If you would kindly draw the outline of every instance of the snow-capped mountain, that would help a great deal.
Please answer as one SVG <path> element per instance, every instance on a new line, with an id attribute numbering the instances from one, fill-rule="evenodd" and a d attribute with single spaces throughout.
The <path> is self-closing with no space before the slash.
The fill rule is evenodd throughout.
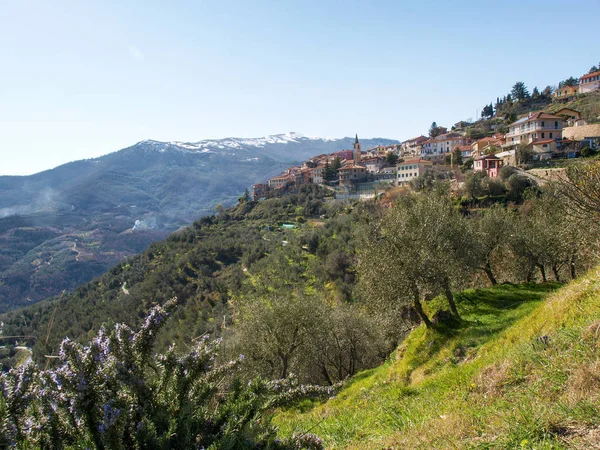
<path id="1" fill-rule="evenodd" d="M 320 141 L 327 142 L 336 141 L 336 139 L 329 138 L 309 137 L 299 133 L 293 132 L 256 138 L 236 138 L 214 139 L 208 139 L 195 142 L 182 142 L 178 141 L 166 142 L 147 140 L 140 142 L 144 144 L 157 147 L 164 151 L 167 148 L 185 149 L 190 151 L 203 153 L 216 151 L 226 149 L 243 149 L 247 147 L 263 147 L 274 144 L 288 144 L 293 143 L 297 144 L 309 141 Z"/>
<path id="2" fill-rule="evenodd" d="M 153 140 L 144 140 L 126 150 L 133 152 L 143 151 L 147 152 L 170 153 L 174 152 L 208 156 L 212 155 L 220 157 L 235 156 L 242 160 L 264 157 L 287 163 L 302 161 L 318 154 L 335 152 L 344 149 L 352 149 L 353 138 L 333 138 L 311 137 L 295 132 L 255 138 L 238 138 L 208 139 L 195 142 L 185 142 L 177 141 L 165 142 Z M 361 140 L 364 149 L 382 144 L 388 144 L 398 142 L 388 139 L 376 138 Z"/>

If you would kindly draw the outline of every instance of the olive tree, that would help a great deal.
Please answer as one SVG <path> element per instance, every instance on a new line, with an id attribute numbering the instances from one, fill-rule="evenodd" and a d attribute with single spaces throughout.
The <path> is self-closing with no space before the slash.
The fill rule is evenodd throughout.
<path id="1" fill-rule="evenodd" d="M 428 328 L 434 325 L 423 309 L 422 301 L 426 298 L 442 294 L 446 297 L 451 311 L 455 318 L 460 318 L 451 289 L 460 285 L 467 272 L 462 264 L 465 238 L 465 227 L 464 220 L 454 208 L 448 197 L 437 193 L 431 193 L 427 195 L 410 195 L 399 197 L 390 210 L 374 228 L 359 251 L 358 268 L 359 286 L 364 296 L 371 302 L 389 304 L 411 305 Z"/>
<path id="2" fill-rule="evenodd" d="M 233 303 L 235 322 L 235 334 L 233 340 L 237 352 L 245 354 L 249 367 L 254 371 L 272 379 L 287 378 L 291 372 L 298 374 L 311 342 L 311 338 L 324 326 L 324 306 L 322 301 L 314 295 L 303 295 L 296 292 L 279 292 L 267 297 L 249 296 L 240 301 Z"/>
<path id="3" fill-rule="evenodd" d="M 560 270 L 568 265 L 571 278 L 575 278 L 575 261 L 582 244 L 582 234 L 576 221 L 567 213 L 566 206 L 547 189 L 538 196 L 528 201 L 521 209 L 521 214 L 515 228 L 515 232 L 512 240 L 513 252 L 524 260 L 529 268 L 528 280 L 531 279 L 532 273 L 535 268 L 539 269 L 542 280 L 547 282 L 547 269 L 551 269 L 556 280 L 560 282 Z"/>
<path id="4" fill-rule="evenodd" d="M 572 214 L 585 219 L 593 217 L 597 220 L 600 219 L 600 162 L 595 162 L 589 164 L 573 166 L 567 169 L 566 174 L 562 179 L 558 187 L 557 192 L 565 201 L 565 203 Z"/>
<path id="5" fill-rule="evenodd" d="M 508 246 L 514 232 L 514 214 L 502 205 L 495 204 L 480 215 L 472 217 L 468 221 L 469 239 L 469 249 L 467 262 L 472 268 L 483 271 L 492 285 L 497 285 L 497 280 L 492 269 L 492 263 L 494 255 L 497 251 L 503 247 Z"/>

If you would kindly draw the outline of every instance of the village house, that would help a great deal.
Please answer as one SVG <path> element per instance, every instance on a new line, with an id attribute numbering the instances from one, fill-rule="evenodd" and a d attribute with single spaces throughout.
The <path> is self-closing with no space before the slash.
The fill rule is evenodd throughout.
<path id="1" fill-rule="evenodd" d="M 375 157 L 371 157 L 363 158 L 361 164 L 366 167 L 368 173 L 377 173 L 383 168 L 386 163 L 386 158 L 382 156 L 377 156 Z"/>
<path id="2" fill-rule="evenodd" d="M 472 149 L 471 145 L 461 145 L 457 147 L 458 151 L 460 151 L 461 157 L 465 160 L 471 157 L 472 155 Z"/>
<path id="3" fill-rule="evenodd" d="M 312 183 L 317 184 L 323 184 L 325 180 L 324 181 L 325 173 L 325 166 L 323 165 L 318 165 L 318 166 L 312 169 Z"/>
<path id="4" fill-rule="evenodd" d="M 467 144 L 468 140 L 467 138 L 457 133 L 446 133 L 427 140 L 422 145 L 420 155 L 422 159 L 430 160 L 435 164 L 444 164 L 447 155 L 452 152 L 459 146 Z"/>
<path id="5" fill-rule="evenodd" d="M 556 89 L 552 94 L 552 100 L 556 102 L 566 102 L 574 100 L 576 98 L 579 91 L 579 86 L 565 86 Z"/>
<path id="6" fill-rule="evenodd" d="M 401 144 L 400 151 L 400 156 L 403 157 L 407 156 L 414 157 L 420 154 L 422 144 L 429 139 L 422 135 L 405 141 Z"/>
<path id="7" fill-rule="evenodd" d="M 553 114 L 564 117 L 566 122 L 564 126 L 567 127 L 577 126 L 581 126 L 585 125 L 585 121 L 583 120 L 580 112 L 576 110 L 569 108 L 563 108 Z M 564 127 L 563 130 L 564 133 Z"/>
<path id="8" fill-rule="evenodd" d="M 331 155 L 332 159 L 339 158 L 341 159 L 339 160 L 345 161 L 343 160 L 349 161 L 353 159 L 353 150 L 343 150 L 334 153 Z"/>
<path id="9" fill-rule="evenodd" d="M 354 164 L 354 162 L 350 162 L 338 170 L 340 184 L 353 184 L 367 181 L 367 170 L 365 166 Z"/>
<path id="10" fill-rule="evenodd" d="M 269 185 L 265 183 L 261 183 L 253 185 L 253 189 L 252 196 L 253 200 L 256 201 L 262 198 L 266 197 L 269 191 Z"/>
<path id="11" fill-rule="evenodd" d="M 428 169 L 432 167 L 433 163 L 432 161 L 421 159 L 410 159 L 398 164 L 396 167 L 397 173 L 397 182 L 398 186 L 405 185 L 422 174 Z"/>
<path id="12" fill-rule="evenodd" d="M 295 173 L 295 185 L 297 186 L 306 184 L 310 184 L 313 182 L 312 175 L 312 169 L 310 168 L 305 168 L 307 169 L 302 169 L 302 170 Z"/>
<path id="13" fill-rule="evenodd" d="M 554 140 L 562 138 L 562 131 L 564 124 L 564 118 L 560 116 L 542 112 L 538 112 L 524 117 L 509 125 L 509 131 L 506 135 L 506 142 L 503 146 L 508 147 L 521 144 L 529 144 L 537 140 L 554 139 Z"/>
<path id="14" fill-rule="evenodd" d="M 268 181 L 268 185 L 270 189 L 279 189 L 284 188 L 290 185 L 295 183 L 295 176 L 286 174 L 285 175 L 277 176 L 272 178 Z"/>
<path id="15" fill-rule="evenodd" d="M 553 154 L 557 151 L 557 142 L 553 139 L 544 139 L 535 141 L 530 144 L 532 148 L 534 161 L 542 161 L 551 159 Z"/>
<path id="16" fill-rule="evenodd" d="M 392 144 L 387 146 L 383 145 L 380 145 L 367 150 L 366 153 L 366 157 L 372 157 L 385 156 L 389 153 L 400 154 L 401 144 Z"/>
<path id="17" fill-rule="evenodd" d="M 471 144 L 472 153 L 471 156 L 475 158 L 482 156 L 486 154 L 494 153 L 494 149 L 500 149 L 505 142 L 503 134 L 496 134 L 489 137 L 485 137 L 478 140 Z"/>
<path id="18" fill-rule="evenodd" d="M 379 172 L 371 174 L 370 177 L 373 181 L 388 181 L 395 182 L 397 177 L 396 176 L 397 169 L 396 166 L 391 167 L 383 167 Z"/>
<path id="19" fill-rule="evenodd" d="M 600 71 L 597 71 L 580 77 L 579 82 L 579 93 L 582 94 L 588 93 L 600 89 Z"/>
<path id="20" fill-rule="evenodd" d="M 461 130 L 471 125 L 472 124 L 466 121 L 460 121 L 456 123 L 455 123 L 452 128 L 454 130 Z"/>
<path id="21" fill-rule="evenodd" d="M 498 177 L 499 170 L 502 165 L 502 160 L 494 155 L 485 155 L 475 159 L 473 167 L 474 172 L 485 171 L 489 177 Z"/>

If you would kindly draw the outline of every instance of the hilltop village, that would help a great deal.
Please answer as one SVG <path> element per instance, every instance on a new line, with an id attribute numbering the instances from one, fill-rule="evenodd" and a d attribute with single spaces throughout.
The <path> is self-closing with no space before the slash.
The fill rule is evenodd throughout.
<path id="1" fill-rule="evenodd" d="M 560 160 L 593 155 L 600 145 L 600 72 L 595 65 L 590 72 L 577 80 L 572 77 L 559 83 L 557 88 L 548 87 L 541 92 L 535 87 L 531 95 L 523 83 L 518 82 L 507 96 L 497 99 L 496 105 L 486 105 L 479 120 L 474 122 L 460 121 L 448 129 L 433 122 L 428 136 L 420 135 L 400 143 L 363 150 L 357 135 L 352 149 L 312 157 L 301 165 L 288 168 L 285 172 L 253 187 L 253 198 L 258 199 L 278 194 L 288 189 L 306 184 L 328 185 L 335 192 L 337 198 L 370 198 L 393 186 L 413 185 L 421 178 L 427 175 L 445 178 L 458 182 L 463 180 L 465 171 L 484 172 L 489 177 L 497 177 L 502 166 L 514 166 L 522 168 L 548 167 Z M 586 109 L 585 115 L 575 107 L 581 103 Z"/>

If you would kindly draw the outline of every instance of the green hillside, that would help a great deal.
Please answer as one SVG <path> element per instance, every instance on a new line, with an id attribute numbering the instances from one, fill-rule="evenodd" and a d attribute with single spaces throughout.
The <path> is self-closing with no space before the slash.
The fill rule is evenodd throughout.
<path id="1" fill-rule="evenodd" d="M 284 436 L 296 430 L 310 430 L 322 437 L 329 448 L 423 448 L 473 448 L 482 449 L 529 448 L 533 449 L 592 448 L 600 438 L 600 311 L 600 267 L 585 276 L 560 289 L 554 284 L 501 285 L 489 289 L 467 290 L 457 297 L 464 324 L 455 328 L 427 329 L 422 325 L 416 328 L 391 357 L 380 367 L 360 373 L 334 398 L 323 404 L 313 405 L 306 403 L 298 408 L 279 413 L 276 420 Z M 435 301 L 428 306 L 435 308 Z"/>

